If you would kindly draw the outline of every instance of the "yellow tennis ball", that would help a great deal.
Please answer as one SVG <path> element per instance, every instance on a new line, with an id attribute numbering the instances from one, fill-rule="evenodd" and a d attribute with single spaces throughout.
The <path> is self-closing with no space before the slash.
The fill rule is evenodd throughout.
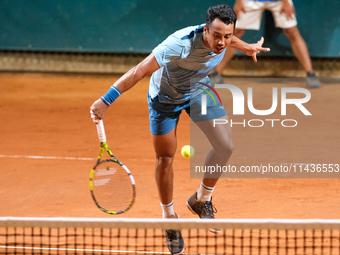
<path id="1" fill-rule="evenodd" d="M 186 145 L 182 147 L 181 152 L 182 156 L 186 158 L 189 158 L 193 156 L 194 154 L 194 149 L 193 147 L 189 145 Z"/>

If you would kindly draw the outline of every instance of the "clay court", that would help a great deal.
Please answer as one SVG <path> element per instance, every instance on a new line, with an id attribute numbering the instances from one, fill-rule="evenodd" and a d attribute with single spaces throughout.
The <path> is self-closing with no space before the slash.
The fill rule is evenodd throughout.
<path id="1" fill-rule="evenodd" d="M 4 74 L 0 75 L 1 142 L 0 146 L 1 182 L 0 216 L 70 217 L 118 217 L 103 213 L 95 205 L 91 198 L 88 185 L 89 173 L 94 164 L 99 151 L 99 144 L 95 126 L 90 117 L 89 108 L 93 101 L 100 97 L 119 76 L 99 75 Z M 338 98 L 340 91 L 339 81 L 326 80 L 320 89 L 310 90 L 312 98 L 305 106 L 313 116 L 305 116 L 295 106 L 288 106 L 286 119 L 297 119 L 298 125 L 293 128 L 285 128 L 279 125 L 273 128 L 268 125 L 260 128 L 243 127 L 239 125 L 233 127 L 235 150 L 229 163 L 238 166 L 243 165 L 295 163 L 339 164 L 339 128 L 340 120 L 338 110 L 340 106 Z M 226 178 L 219 181 L 214 192 L 213 200 L 217 210 L 216 218 L 275 218 L 308 219 L 312 218 L 333 219 L 339 218 L 340 179 L 334 178 L 273 178 L 269 179 L 257 178 Z M 149 131 L 147 102 L 146 98 L 149 78 L 145 78 L 132 89 L 119 98 L 109 110 L 105 118 L 106 131 L 109 145 L 116 156 L 130 168 L 136 181 L 136 201 L 132 208 L 120 217 L 147 218 L 161 218 L 161 211 L 154 178 L 154 169 L 155 159 Z M 174 207 L 182 219 L 194 217 L 186 207 L 186 201 L 199 186 L 200 179 L 190 178 L 190 161 L 180 155 L 180 148 L 186 144 L 190 144 L 190 118 L 183 112 L 178 127 L 178 148 L 175 160 L 175 174 Z M 304 82 L 294 81 L 282 83 L 245 80 L 231 81 L 245 92 L 248 86 L 254 88 L 254 105 L 259 109 L 268 109 L 271 104 L 271 87 L 304 87 Z M 232 101 L 224 102 L 227 111 L 232 114 Z M 258 119 L 246 111 L 245 119 Z M 281 119 L 279 109 L 271 117 Z"/>

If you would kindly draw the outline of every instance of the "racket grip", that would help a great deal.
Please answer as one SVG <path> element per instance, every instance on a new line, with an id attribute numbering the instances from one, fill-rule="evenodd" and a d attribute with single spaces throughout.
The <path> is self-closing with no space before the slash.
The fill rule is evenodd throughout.
<path id="1" fill-rule="evenodd" d="M 103 120 L 99 120 L 97 124 L 96 124 L 99 140 L 102 144 L 102 142 L 106 142 L 106 136 L 104 127 Z"/>

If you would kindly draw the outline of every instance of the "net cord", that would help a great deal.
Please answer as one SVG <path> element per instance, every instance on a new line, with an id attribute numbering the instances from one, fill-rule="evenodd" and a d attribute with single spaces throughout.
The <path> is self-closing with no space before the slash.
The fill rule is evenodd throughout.
<path id="1" fill-rule="evenodd" d="M 217 219 L 213 220 L 205 219 L 182 219 L 140 218 L 117 218 L 113 219 L 105 218 L 75 218 L 53 217 L 0 217 L 0 227 L 27 227 L 50 228 L 115 228 L 138 229 L 208 229 L 212 228 L 231 229 L 269 229 L 292 230 L 321 230 L 325 229 L 330 230 L 340 230 L 340 220 L 332 219 Z"/>

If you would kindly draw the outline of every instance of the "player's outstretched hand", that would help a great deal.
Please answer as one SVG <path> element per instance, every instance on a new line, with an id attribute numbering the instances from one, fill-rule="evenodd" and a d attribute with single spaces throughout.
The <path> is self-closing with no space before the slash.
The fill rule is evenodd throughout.
<path id="1" fill-rule="evenodd" d="M 104 103 L 101 99 L 99 99 L 95 101 L 90 108 L 91 117 L 96 125 L 100 119 L 101 120 L 104 116 L 109 106 Z"/>
<path id="2" fill-rule="evenodd" d="M 253 57 L 254 62 L 258 62 L 257 61 L 256 53 L 257 54 L 261 52 L 269 52 L 270 50 L 270 48 L 264 48 L 262 47 L 264 40 L 264 39 L 262 36 L 261 38 L 257 43 L 251 44 L 250 43 L 251 49 L 245 53 L 248 55 Z"/>

